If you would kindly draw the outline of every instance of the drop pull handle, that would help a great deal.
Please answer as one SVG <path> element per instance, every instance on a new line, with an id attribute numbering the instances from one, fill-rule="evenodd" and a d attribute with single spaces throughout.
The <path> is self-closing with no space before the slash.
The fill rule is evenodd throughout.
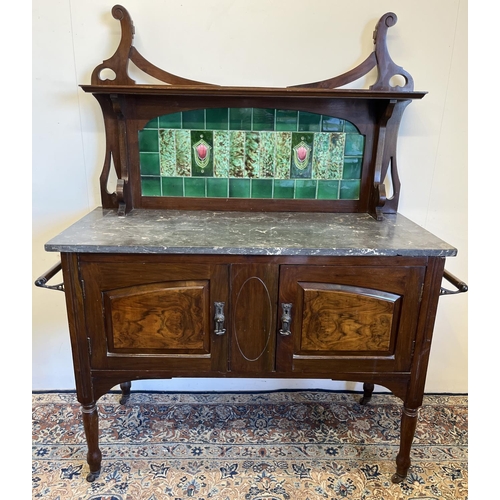
<path id="1" fill-rule="evenodd" d="M 291 334 L 290 328 L 291 320 L 291 313 L 292 303 L 281 303 L 282 310 L 282 314 L 281 319 L 282 328 L 278 332 L 283 336 L 290 336 Z"/>
<path id="2" fill-rule="evenodd" d="M 224 327 L 225 318 L 224 311 L 225 302 L 214 302 L 215 314 L 214 318 L 215 324 L 215 335 L 224 335 L 226 331 Z"/>

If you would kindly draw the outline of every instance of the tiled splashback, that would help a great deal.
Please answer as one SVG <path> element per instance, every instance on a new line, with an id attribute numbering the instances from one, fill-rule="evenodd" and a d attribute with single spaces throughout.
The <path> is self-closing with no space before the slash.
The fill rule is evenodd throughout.
<path id="1" fill-rule="evenodd" d="M 364 144 L 364 137 L 351 122 L 328 116 L 298 111 L 251 108 L 218 108 L 193 110 L 161 116 L 150 121 L 139 133 L 141 183 L 143 196 L 308 199 L 359 199 L 359 194 Z"/>

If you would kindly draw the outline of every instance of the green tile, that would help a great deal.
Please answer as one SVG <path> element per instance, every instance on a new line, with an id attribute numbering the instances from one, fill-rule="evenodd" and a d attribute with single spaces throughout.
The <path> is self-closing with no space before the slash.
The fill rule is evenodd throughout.
<path id="1" fill-rule="evenodd" d="M 340 181 L 336 180 L 318 180 L 318 184 L 317 199 L 331 199 L 331 200 L 339 198 L 339 185 Z"/>
<path id="2" fill-rule="evenodd" d="M 273 179 L 252 179 L 251 184 L 251 198 L 273 198 Z"/>
<path id="3" fill-rule="evenodd" d="M 343 160 L 345 135 L 344 133 L 330 133 L 323 132 L 314 134 L 313 171 L 313 178 L 318 179 L 339 179 L 341 176 Z"/>
<path id="4" fill-rule="evenodd" d="M 347 133 L 354 133 L 359 134 L 359 131 L 357 127 L 352 123 L 346 120 L 345 123 L 344 127 L 344 131 Z"/>
<path id="5" fill-rule="evenodd" d="M 313 143 L 315 134 L 303 132 L 301 133 L 292 133 L 292 140 L 291 145 L 292 149 L 291 158 L 291 163 L 290 178 L 311 178 L 312 174 Z M 306 156 L 301 160 L 303 154 Z"/>
<path id="6" fill-rule="evenodd" d="M 297 131 L 298 123 L 297 125 L 298 117 L 298 111 L 282 110 L 276 110 L 276 131 Z"/>
<path id="7" fill-rule="evenodd" d="M 275 109 L 269 109 L 253 108 L 253 125 L 252 129 L 255 131 L 274 131 L 275 123 Z"/>
<path id="8" fill-rule="evenodd" d="M 304 131 L 319 132 L 321 129 L 321 115 L 302 111 L 299 111 L 298 116 L 299 123 L 298 128 L 299 131 Z"/>
<path id="9" fill-rule="evenodd" d="M 205 129 L 205 109 L 195 109 L 197 110 L 183 111 L 182 114 L 182 129 L 190 129 L 201 130 Z"/>
<path id="10" fill-rule="evenodd" d="M 206 130 L 229 130 L 229 112 L 228 108 L 214 108 L 212 109 L 206 109 Z"/>
<path id="11" fill-rule="evenodd" d="M 158 130 L 140 130 L 139 133 L 139 152 L 152 152 L 159 153 L 159 147 Z"/>
<path id="12" fill-rule="evenodd" d="M 292 143 L 292 132 L 277 132 L 275 135 L 275 144 L 276 148 L 275 155 L 275 178 L 282 179 L 290 179 L 290 172 L 292 149 L 291 145 Z"/>
<path id="13" fill-rule="evenodd" d="M 322 131 L 327 132 L 342 132 L 344 129 L 344 120 L 338 118 L 322 115 Z"/>
<path id="14" fill-rule="evenodd" d="M 230 153 L 230 131 L 213 131 L 214 157 L 213 159 L 214 163 L 214 177 L 229 177 Z"/>
<path id="15" fill-rule="evenodd" d="M 189 130 L 175 130 L 175 137 L 176 159 L 176 176 L 191 176 L 191 135 Z"/>
<path id="16" fill-rule="evenodd" d="M 233 198 L 250 198 L 250 179 L 238 179 L 230 178 L 229 181 L 229 196 Z"/>
<path id="17" fill-rule="evenodd" d="M 161 196 L 161 177 L 141 177 L 142 196 Z"/>
<path id="18" fill-rule="evenodd" d="M 228 198 L 228 179 L 216 178 L 207 178 L 207 197 L 219 197 Z"/>
<path id="19" fill-rule="evenodd" d="M 156 117 L 149 121 L 144 127 L 146 129 L 158 129 L 158 117 Z"/>
<path id="20" fill-rule="evenodd" d="M 205 183 L 206 179 L 205 178 L 186 177 L 184 180 L 184 193 L 186 197 L 205 197 L 206 195 Z"/>
<path id="21" fill-rule="evenodd" d="M 183 178 L 179 177 L 162 177 L 162 192 L 163 196 L 173 196 L 180 197 L 184 196 L 184 185 Z"/>
<path id="22" fill-rule="evenodd" d="M 275 174 L 275 162 L 276 140 L 276 134 L 273 132 L 260 132 L 260 149 L 259 153 L 260 163 L 260 178 L 273 178 Z"/>
<path id="23" fill-rule="evenodd" d="M 360 157 L 344 157 L 343 173 L 342 177 L 345 179 L 361 179 L 362 163 L 363 159 Z"/>
<path id="24" fill-rule="evenodd" d="M 140 171 L 142 175 L 160 175 L 160 155 L 157 153 L 140 153 Z"/>
<path id="25" fill-rule="evenodd" d="M 345 156 L 362 156 L 364 151 L 364 136 L 357 134 L 346 134 L 345 145 L 345 153 L 344 151 Z"/>
<path id="26" fill-rule="evenodd" d="M 182 128 L 182 116 L 181 112 L 164 115 L 159 117 L 159 128 L 170 129 L 178 129 Z"/>
<path id="27" fill-rule="evenodd" d="M 294 190 L 295 180 L 274 179 L 274 198 L 290 199 L 294 198 Z"/>
<path id="28" fill-rule="evenodd" d="M 295 189 L 295 198 L 300 199 L 316 199 L 316 193 L 317 181 L 313 180 L 297 179 Z"/>
<path id="29" fill-rule="evenodd" d="M 230 130 L 236 130 L 234 131 L 243 130 L 251 130 L 252 120 L 252 108 L 229 108 Z"/>
<path id="30" fill-rule="evenodd" d="M 257 132 L 245 132 L 245 177 L 253 178 L 254 177 L 259 177 L 260 168 L 259 155 L 259 150 L 260 134 Z"/>
<path id="31" fill-rule="evenodd" d="M 213 177 L 213 131 L 191 131 L 191 147 L 192 169 L 192 176 L 200 176 Z"/>
<path id="32" fill-rule="evenodd" d="M 340 199 L 348 199 L 355 200 L 359 199 L 360 185 L 360 180 L 342 180 L 340 187 Z"/>
<path id="33" fill-rule="evenodd" d="M 229 162 L 229 177 L 245 177 L 245 132 L 241 131 L 230 131 Z"/>
<path id="34" fill-rule="evenodd" d="M 175 136 L 175 130 L 171 129 L 162 129 L 159 131 L 160 149 L 160 163 L 161 175 L 166 176 L 174 176 L 176 172 L 176 159 Z"/>

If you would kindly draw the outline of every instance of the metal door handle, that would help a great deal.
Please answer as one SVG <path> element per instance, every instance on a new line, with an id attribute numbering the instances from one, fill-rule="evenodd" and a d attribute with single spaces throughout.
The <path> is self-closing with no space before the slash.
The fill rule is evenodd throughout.
<path id="1" fill-rule="evenodd" d="M 283 313 L 281 319 L 282 327 L 279 331 L 279 333 L 283 336 L 290 336 L 291 334 L 290 328 L 291 320 L 291 312 L 292 304 L 290 303 L 282 303 L 281 305 Z"/>
<path id="2" fill-rule="evenodd" d="M 224 327 L 225 318 L 224 314 L 224 310 L 225 302 L 214 302 L 215 314 L 214 318 L 215 322 L 215 335 L 224 335 L 226 331 Z"/>

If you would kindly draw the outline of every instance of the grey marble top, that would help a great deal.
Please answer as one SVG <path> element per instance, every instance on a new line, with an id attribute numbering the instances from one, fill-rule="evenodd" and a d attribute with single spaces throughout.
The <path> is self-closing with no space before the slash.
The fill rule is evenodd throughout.
<path id="1" fill-rule="evenodd" d="M 457 250 L 400 214 L 388 215 L 380 222 L 365 213 L 273 213 L 190 211 L 137 209 L 120 218 L 114 210 L 97 208 L 44 245 L 47 251 L 62 252 L 106 253 L 186 254 L 295 255 L 348 256 L 453 256 L 457 254 Z"/>

